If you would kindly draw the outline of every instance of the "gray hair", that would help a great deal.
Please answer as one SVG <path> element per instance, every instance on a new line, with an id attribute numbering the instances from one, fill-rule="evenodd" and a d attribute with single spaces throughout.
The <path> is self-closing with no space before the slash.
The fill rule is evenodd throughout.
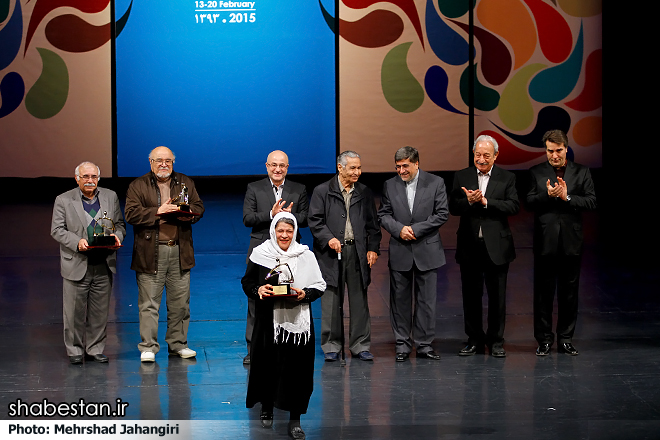
<path id="1" fill-rule="evenodd" d="M 296 225 L 293 219 L 285 217 L 280 219 L 279 219 L 275 225 L 276 228 L 277 226 L 277 225 L 283 222 L 292 226 L 293 226 L 294 230 L 296 229 Z"/>
<path id="2" fill-rule="evenodd" d="M 342 166 L 342 168 L 346 167 L 347 163 L 347 159 L 348 157 L 353 158 L 360 158 L 360 155 L 354 151 L 350 150 L 349 150 L 342 152 L 337 158 L 337 164 Z"/>
<path id="3" fill-rule="evenodd" d="M 395 162 L 396 162 L 408 159 L 413 163 L 419 163 L 419 155 L 418 150 L 413 147 L 406 146 L 398 149 L 395 154 L 394 158 Z"/>
<path id="4" fill-rule="evenodd" d="M 498 155 L 498 149 L 499 149 L 497 141 L 492 137 L 488 135 L 481 135 L 476 138 L 472 149 L 474 151 L 476 147 L 479 142 L 487 142 L 492 144 L 494 148 L 494 153 Z"/>
<path id="5" fill-rule="evenodd" d="M 101 174 L 100 169 L 97 165 L 93 163 L 88 161 L 85 161 L 81 163 L 75 168 L 75 175 L 77 179 L 81 177 L 80 172 L 80 168 L 86 165 L 96 166 L 97 170 L 97 175 L 100 180 Z"/>
<path id="6" fill-rule="evenodd" d="M 150 151 L 149 156 L 148 155 L 149 160 L 153 160 L 153 157 L 152 157 L 154 150 L 161 147 L 156 147 Z M 171 149 L 170 152 L 172 153 L 173 159 L 172 158 L 173 163 L 175 162 L 175 158 L 176 158 L 174 153 Z M 166 146 L 165 148 L 167 148 Z"/>

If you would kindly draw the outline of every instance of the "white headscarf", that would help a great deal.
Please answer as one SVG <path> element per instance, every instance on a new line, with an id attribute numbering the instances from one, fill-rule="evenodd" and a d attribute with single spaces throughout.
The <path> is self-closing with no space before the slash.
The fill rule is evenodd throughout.
<path id="1" fill-rule="evenodd" d="M 288 264 L 294 278 L 293 287 L 300 288 L 312 288 L 325 291 L 326 285 L 315 257 L 308 247 L 295 241 L 298 229 L 297 222 L 294 216 L 290 213 L 282 211 L 274 216 L 270 226 L 270 239 L 254 248 L 249 258 L 254 263 L 272 270 L 278 264 Z M 292 335 L 295 342 L 306 344 L 310 338 L 311 318 L 310 307 L 308 303 L 298 303 L 281 299 L 273 299 L 274 303 L 273 312 L 273 319 L 275 342 L 287 340 Z M 284 218 L 292 220 L 294 225 L 293 238 L 287 250 L 282 250 L 277 242 L 275 230 L 277 223 Z M 288 274 L 284 273 L 279 276 L 288 279 Z"/>

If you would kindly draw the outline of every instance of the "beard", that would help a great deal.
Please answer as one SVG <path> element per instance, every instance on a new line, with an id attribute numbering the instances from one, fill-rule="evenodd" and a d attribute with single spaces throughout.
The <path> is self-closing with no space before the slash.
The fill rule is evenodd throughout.
<path id="1" fill-rule="evenodd" d="M 170 177 L 171 173 L 169 170 L 159 170 L 157 174 L 156 175 L 157 177 L 162 179 L 166 179 Z"/>

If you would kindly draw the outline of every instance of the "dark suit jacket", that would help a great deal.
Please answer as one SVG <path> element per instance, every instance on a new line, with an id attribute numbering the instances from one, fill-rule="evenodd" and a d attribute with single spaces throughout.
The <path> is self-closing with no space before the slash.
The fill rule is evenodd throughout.
<path id="1" fill-rule="evenodd" d="M 248 260 L 253 248 L 268 240 L 271 220 L 270 213 L 276 201 L 270 179 L 267 177 L 261 180 L 248 184 L 243 207 L 243 222 L 245 226 L 252 228 L 250 243 L 247 256 Z M 305 186 L 294 182 L 286 178 L 282 192 L 282 200 L 286 201 L 286 207 L 293 201 L 292 213 L 296 219 L 299 230 L 307 225 L 308 207 L 309 203 Z M 299 232 L 297 239 L 299 243 L 301 237 Z"/>
<path id="2" fill-rule="evenodd" d="M 493 263 L 497 265 L 501 265 L 512 262 L 516 256 L 512 234 L 508 222 L 508 216 L 514 215 L 519 212 L 519 201 L 515 184 L 515 174 L 493 165 L 490 178 L 484 195 L 488 202 L 485 208 L 480 202 L 470 205 L 462 186 L 471 191 L 479 188 L 476 167 L 472 166 L 455 173 L 449 205 L 450 214 L 461 217 L 457 235 L 457 242 L 456 259 L 459 264 L 469 263 L 476 253 L 480 227 L 487 251 Z"/>
<path id="3" fill-rule="evenodd" d="M 310 204 L 309 219 L 309 226 L 314 238 L 313 248 L 324 279 L 329 286 L 337 287 L 339 269 L 337 253 L 328 246 L 329 239 L 336 238 L 343 243 L 346 223 L 346 211 L 344 199 L 341 193 L 337 175 L 328 181 L 318 186 L 314 190 Z M 382 236 L 378 223 L 374 198 L 370 189 L 357 181 L 351 198 L 350 215 L 363 284 L 365 288 L 370 284 L 370 270 L 367 260 L 367 252 L 372 251 L 380 254 L 379 249 Z"/>
<path id="4" fill-rule="evenodd" d="M 54 206 L 51 227 L 51 235 L 60 245 L 61 274 L 63 278 L 73 281 L 79 281 L 84 277 L 87 270 L 87 253 L 78 251 L 78 243 L 81 238 L 88 239 L 87 228 L 88 224 L 87 219 L 82 203 L 80 188 L 76 188 L 59 195 L 56 199 Z M 126 235 L 124 218 L 121 211 L 117 195 L 114 191 L 98 187 L 98 195 L 101 211 L 106 211 L 115 224 L 115 234 L 122 243 Z M 110 270 L 114 273 L 116 272 L 116 252 L 109 252 L 106 261 Z"/>
<path id="5" fill-rule="evenodd" d="M 405 183 L 398 175 L 385 182 L 378 216 L 381 226 L 391 234 L 389 246 L 389 268 L 396 271 L 407 271 L 411 269 L 414 262 L 419 270 L 424 271 L 441 267 L 446 261 L 438 229 L 447 221 L 449 213 L 447 205 L 447 195 L 443 178 L 428 173 L 420 169 L 415 198 L 413 205 L 413 213 L 409 211 L 405 188 Z M 400 232 L 404 226 L 411 226 L 417 239 L 413 241 L 403 241 L 400 237 Z"/>
<path id="6" fill-rule="evenodd" d="M 571 201 L 564 201 L 559 198 L 550 198 L 547 193 L 546 183 L 549 178 L 552 184 L 558 181 L 553 167 L 547 161 L 530 168 L 531 185 L 526 198 L 527 207 L 535 213 L 534 240 L 534 252 L 538 255 L 556 255 L 559 249 L 560 240 L 564 255 L 580 255 L 583 243 L 582 216 L 583 211 L 596 209 L 596 197 L 593 182 L 590 171 L 587 167 L 568 161 L 564 178 Z"/>

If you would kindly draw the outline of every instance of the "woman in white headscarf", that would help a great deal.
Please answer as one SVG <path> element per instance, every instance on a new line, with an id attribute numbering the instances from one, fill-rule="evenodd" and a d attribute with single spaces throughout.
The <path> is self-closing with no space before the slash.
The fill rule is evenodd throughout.
<path id="1" fill-rule="evenodd" d="M 251 341 L 251 360 L 246 405 L 250 409 L 257 403 L 261 403 L 261 422 L 263 427 L 270 428 L 273 422 L 273 407 L 290 412 L 289 435 L 295 439 L 304 439 L 305 435 L 300 425 L 300 415 L 306 413 L 313 388 L 315 341 L 310 303 L 322 295 L 326 286 L 314 254 L 307 247 L 296 242 L 297 224 L 295 217 L 287 212 L 280 212 L 273 218 L 270 228 L 270 239 L 254 249 L 250 257 L 245 275 L 242 279 L 243 289 L 247 296 L 254 299 L 256 320 Z M 292 279 L 290 290 L 292 296 L 279 298 L 274 287 Z"/>

